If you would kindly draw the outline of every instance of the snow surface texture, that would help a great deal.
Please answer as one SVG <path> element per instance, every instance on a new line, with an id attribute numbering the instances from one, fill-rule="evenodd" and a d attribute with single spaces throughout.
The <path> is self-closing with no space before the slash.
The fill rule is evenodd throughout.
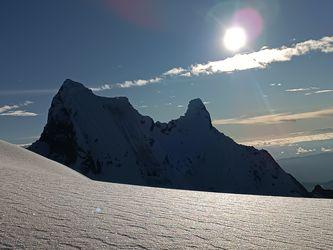
<path id="1" fill-rule="evenodd" d="M 40 139 L 31 146 L 30 150 L 70 167 L 93 179 L 121 183 L 207 191 L 288 196 L 308 196 L 307 191 L 294 178 L 283 171 L 268 152 L 250 147 L 237 144 L 230 138 L 221 133 L 212 126 L 210 116 L 201 100 L 197 99 L 190 101 L 185 115 L 168 123 L 154 122 L 150 117 L 141 115 L 131 105 L 126 97 L 108 98 L 94 95 L 92 91 L 80 84 L 70 80 L 66 80 L 53 100 L 49 111 L 48 120 Z"/>
<path id="2" fill-rule="evenodd" d="M 275 248 L 282 249 L 333 249 L 333 243 L 333 200 L 228 194 L 145 187 L 93 181 L 64 166 L 49 160 L 19 147 L 0 141 L 0 248 L 61 249 L 98 249 L 102 248 L 115 249 L 176 249 L 193 248 L 206 249 L 225 248 L 258 249 L 262 248 L 269 249 Z"/>

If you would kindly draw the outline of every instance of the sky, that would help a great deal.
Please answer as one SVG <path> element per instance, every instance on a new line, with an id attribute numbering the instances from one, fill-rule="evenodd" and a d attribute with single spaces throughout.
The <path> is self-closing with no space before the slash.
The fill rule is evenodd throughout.
<path id="1" fill-rule="evenodd" d="M 194 98 L 201 98 L 210 113 L 215 127 L 238 142 L 266 149 L 277 158 L 281 158 L 333 151 L 333 20 L 331 16 L 333 1 L 325 0 L 261 1 L 171 0 L 167 1 L 151 0 L 30 0 L 1 0 L 0 8 L 0 138 L 16 144 L 27 144 L 37 139 L 46 123 L 48 110 L 53 97 L 65 79 L 69 78 L 84 84 L 100 96 L 127 96 L 132 104 L 140 113 L 151 116 L 154 120 L 167 121 L 177 118 L 185 113 L 188 102 Z M 240 27 L 246 32 L 246 44 L 237 51 L 229 50 L 224 42 L 225 31 L 234 26 Z"/>

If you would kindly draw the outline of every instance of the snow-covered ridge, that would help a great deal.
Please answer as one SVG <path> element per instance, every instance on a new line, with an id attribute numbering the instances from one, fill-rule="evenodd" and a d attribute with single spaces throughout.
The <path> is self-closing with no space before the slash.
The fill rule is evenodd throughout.
<path id="1" fill-rule="evenodd" d="M 204 105 L 200 99 L 191 100 L 185 115 L 168 123 L 154 122 L 149 116 L 143 116 L 133 108 L 126 97 L 109 98 L 97 96 L 90 90 L 79 83 L 70 80 L 66 80 L 54 98 L 48 116 L 48 121 L 40 138 L 31 146 L 30 150 L 66 165 L 93 179 L 114 182 L 165 187 L 211 191 L 289 196 L 308 196 L 306 190 L 291 176 L 284 172 L 270 155 L 265 151 L 237 144 L 230 138 L 221 133 L 212 126 L 210 116 Z"/>
<path id="2" fill-rule="evenodd" d="M 64 166 L 16 146 L 0 141 L 0 249 L 193 249 L 305 249 L 332 249 L 333 243 L 332 230 L 333 226 L 332 211 L 333 200 L 245 195 L 166 189 L 93 181 Z"/>

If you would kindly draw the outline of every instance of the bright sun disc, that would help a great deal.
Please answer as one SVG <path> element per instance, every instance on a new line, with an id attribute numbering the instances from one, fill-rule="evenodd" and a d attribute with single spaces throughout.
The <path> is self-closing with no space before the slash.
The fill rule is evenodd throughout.
<path id="1" fill-rule="evenodd" d="M 237 51 L 241 48 L 245 46 L 246 42 L 247 42 L 246 33 L 244 29 L 240 27 L 233 27 L 226 30 L 223 41 L 226 48 L 231 51 Z"/>

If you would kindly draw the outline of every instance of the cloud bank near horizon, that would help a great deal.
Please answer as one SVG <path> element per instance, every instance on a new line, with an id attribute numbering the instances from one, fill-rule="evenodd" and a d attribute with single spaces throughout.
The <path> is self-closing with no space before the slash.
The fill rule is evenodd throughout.
<path id="1" fill-rule="evenodd" d="M 298 134 L 290 134 L 289 136 L 278 138 L 255 139 L 252 140 L 242 141 L 240 143 L 245 145 L 263 148 L 280 146 L 295 145 L 298 143 L 310 142 L 317 141 L 322 141 L 333 140 L 333 129 L 327 130 L 324 129 L 321 131 L 302 132 Z M 324 152 L 323 149 L 322 152 Z"/>
<path id="2" fill-rule="evenodd" d="M 278 48 L 272 48 L 264 47 L 258 51 L 252 52 L 251 53 L 237 54 L 231 57 L 228 57 L 222 60 L 208 62 L 201 64 L 195 64 L 190 66 L 186 69 L 181 67 L 176 67 L 169 70 L 154 78 L 148 79 L 142 79 L 126 81 L 121 83 L 109 84 L 105 84 L 99 87 L 91 88 L 94 91 L 98 91 L 109 90 L 116 87 L 121 88 L 127 88 L 137 86 L 144 86 L 150 84 L 157 83 L 165 79 L 169 79 L 175 77 L 190 77 L 202 75 L 209 75 L 221 73 L 231 73 L 236 71 L 240 71 L 252 69 L 264 69 L 269 65 L 276 62 L 284 62 L 292 60 L 293 57 L 302 56 L 315 51 L 323 53 L 333 53 L 333 36 L 326 36 L 316 40 L 311 39 L 306 41 L 297 43 L 290 46 L 282 46 Z"/>

